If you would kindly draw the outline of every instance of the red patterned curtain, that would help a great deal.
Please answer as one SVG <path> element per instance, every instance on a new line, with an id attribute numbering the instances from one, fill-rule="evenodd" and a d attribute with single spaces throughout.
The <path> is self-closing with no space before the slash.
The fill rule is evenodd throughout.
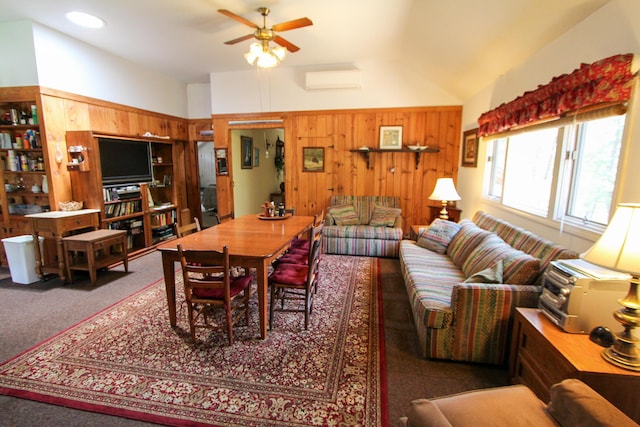
<path id="1" fill-rule="evenodd" d="M 583 64 L 571 73 L 555 77 L 547 84 L 525 94 L 508 103 L 503 104 L 496 108 L 481 115 L 478 120 L 479 127 L 478 136 L 486 136 L 506 131 L 512 128 L 528 125 L 560 117 L 562 114 L 603 103 L 622 102 L 629 100 L 631 96 L 633 75 L 632 68 L 633 54 L 622 54 L 603 59 L 592 64 Z"/>

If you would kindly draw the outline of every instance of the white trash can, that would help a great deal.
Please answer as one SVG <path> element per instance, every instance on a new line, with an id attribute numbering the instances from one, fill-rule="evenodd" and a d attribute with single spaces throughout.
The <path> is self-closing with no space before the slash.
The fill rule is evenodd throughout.
<path id="1" fill-rule="evenodd" d="M 9 266 L 11 277 L 13 282 L 21 284 L 28 284 L 33 283 L 39 280 L 35 270 L 36 266 L 35 253 L 33 242 L 33 236 L 29 235 L 23 235 L 2 239 Z M 43 254 L 43 244 L 44 238 L 39 236 L 40 253 Z"/>

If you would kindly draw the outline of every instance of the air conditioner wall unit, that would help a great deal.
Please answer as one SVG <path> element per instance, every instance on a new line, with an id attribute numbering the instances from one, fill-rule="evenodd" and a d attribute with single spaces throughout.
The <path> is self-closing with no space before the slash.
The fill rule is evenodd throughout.
<path id="1" fill-rule="evenodd" d="M 362 87 L 362 72 L 359 70 L 337 70 L 333 71 L 326 71 L 306 72 L 306 89 L 309 90 L 346 89 L 357 89 Z"/>

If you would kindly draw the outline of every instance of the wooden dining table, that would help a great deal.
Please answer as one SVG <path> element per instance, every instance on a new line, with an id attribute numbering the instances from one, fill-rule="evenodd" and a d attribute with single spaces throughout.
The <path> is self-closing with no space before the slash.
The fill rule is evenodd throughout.
<path id="1" fill-rule="evenodd" d="M 267 316 L 268 300 L 268 267 L 275 259 L 288 249 L 292 239 L 302 234 L 311 227 L 314 218 L 310 216 L 287 216 L 283 218 L 268 219 L 251 214 L 236 218 L 192 234 L 160 244 L 157 248 L 162 254 L 162 261 L 170 323 L 172 327 L 176 327 L 176 300 L 175 263 L 179 261 L 177 253 L 177 244 L 181 245 L 183 249 L 198 250 L 212 250 L 221 251 L 225 245 L 229 248 L 230 262 L 233 266 L 241 266 L 247 268 L 255 268 L 257 281 L 260 333 L 261 338 L 266 338 L 268 322 Z"/>

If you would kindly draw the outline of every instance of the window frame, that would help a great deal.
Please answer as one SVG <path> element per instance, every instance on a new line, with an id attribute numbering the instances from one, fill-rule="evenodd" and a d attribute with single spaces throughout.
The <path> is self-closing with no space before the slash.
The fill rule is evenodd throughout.
<path id="1" fill-rule="evenodd" d="M 502 133 L 482 138 L 487 142 L 483 188 L 483 199 L 504 209 L 540 222 L 552 224 L 562 230 L 568 227 L 574 234 L 593 233 L 601 234 L 605 229 L 607 225 L 580 219 L 566 214 L 571 193 L 573 168 L 567 167 L 565 159 L 570 141 L 577 150 L 579 126 L 588 121 L 616 115 L 626 115 L 623 126 L 618 157 L 614 189 L 611 198 L 609 217 L 610 219 L 619 200 L 619 186 L 625 153 L 628 149 L 628 129 L 631 121 L 625 104 L 620 104 L 574 116 Z M 502 166 L 503 180 L 506 171 L 509 149 L 509 138 L 521 133 L 535 131 L 549 127 L 557 127 L 558 131 L 549 204 L 549 208 L 545 216 L 503 203 L 504 183 L 499 196 L 495 194 L 495 180 L 494 175 L 498 166 L 495 162 L 496 154 L 496 145 L 503 139 L 506 146 L 504 150 L 504 162 Z"/>

